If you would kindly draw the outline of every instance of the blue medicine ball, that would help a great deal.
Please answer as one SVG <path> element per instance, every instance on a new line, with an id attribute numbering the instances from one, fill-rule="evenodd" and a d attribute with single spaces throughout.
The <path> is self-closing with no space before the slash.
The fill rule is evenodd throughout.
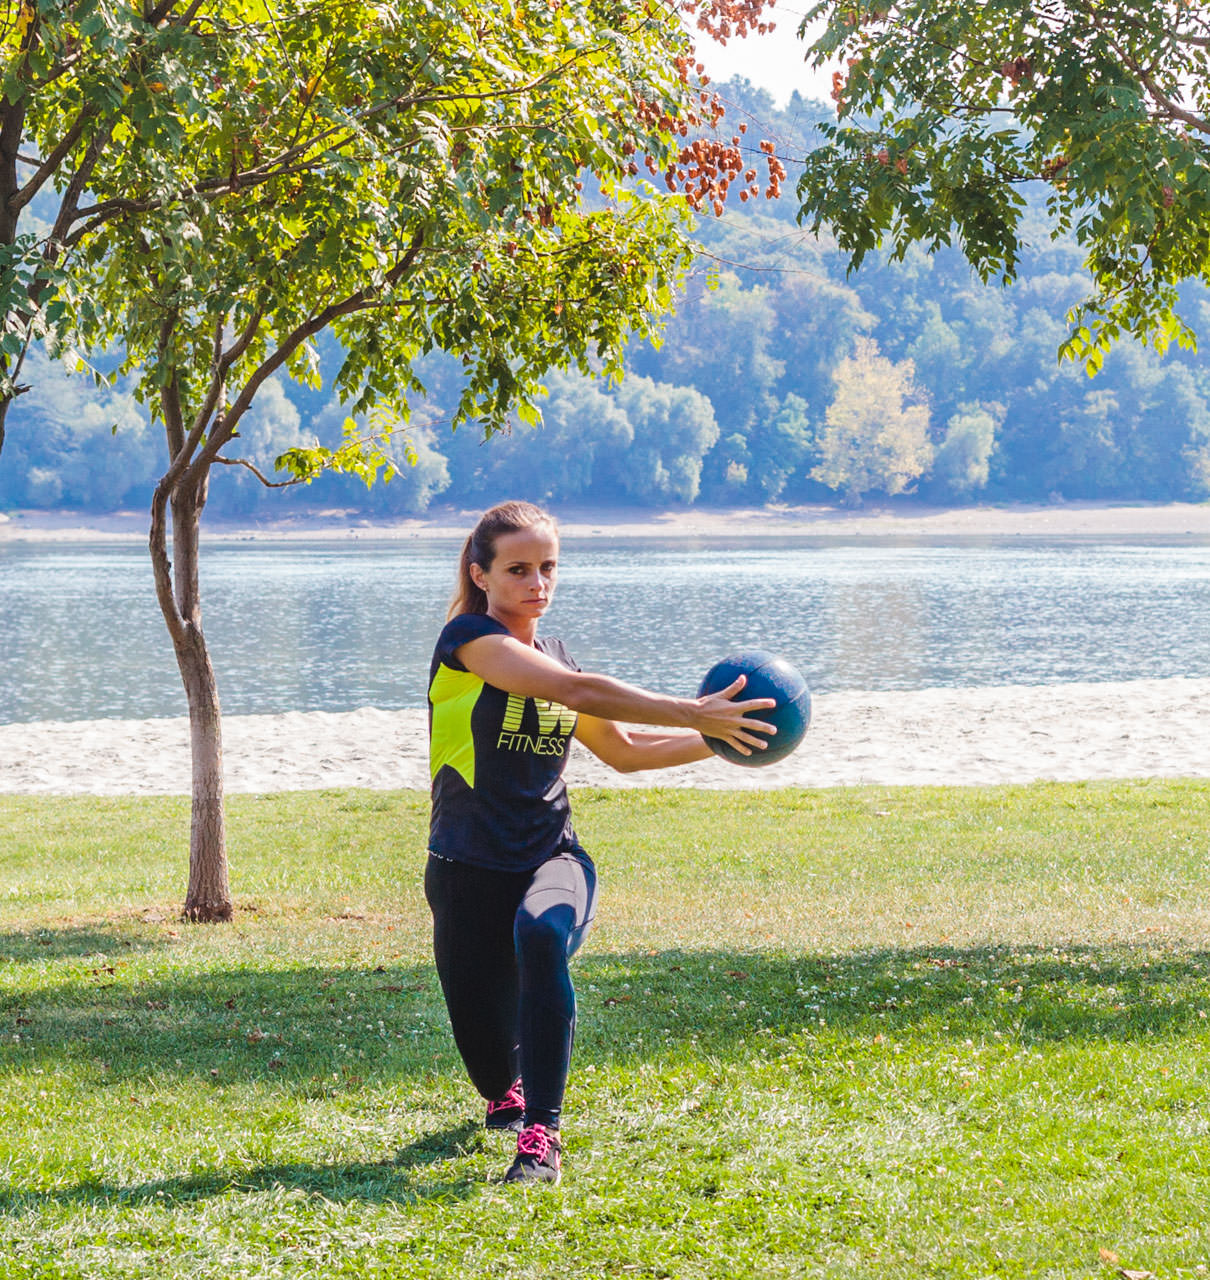
<path id="1" fill-rule="evenodd" d="M 787 661 L 768 651 L 752 650 L 727 656 L 708 670 L 698 691 L 698 697 L 726 688 L 741 675 L 746 676 L 746 685 L 736 696 L 737 701 L 759 698 L 775 698 L 776 707 L 748 712 L 748 718 L 759 718 L 776 725 L 777 733 L 768 738 L 769 746 L 764 750 L 754 748 L 751 755 L 744 755 L 722 740 L 706 737 L 706 744 L 718 755 L 738 765 L 757 767 L 773 764 L 789 755 L 802 741 L 811 719 L 811 694 L 801 673 Z"/>

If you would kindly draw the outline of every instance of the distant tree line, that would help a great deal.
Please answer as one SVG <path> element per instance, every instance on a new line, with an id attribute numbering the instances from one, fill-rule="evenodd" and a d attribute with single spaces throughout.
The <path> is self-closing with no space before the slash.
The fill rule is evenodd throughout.
<path id="1" fill-rule="evenodd" d="M 946 503 L 1047 499 L 1198 500 L 1210 495 L 1210 363 L 1195 353 L 1119 343 L 1095 378 L 1055 356 L 1068 331 L 1064 315 L 1090 291 L 1075 241 L 1048 239 L 1040 197 L 1030 205 L 1018 281 L 1008 289 L 980 284 L 958 250 L 908 251 L 902 263 L 873 255 L 851 276 L 836 246 L 797 227 L 793 199 L 751 201 L 699 226 L 702 254 L 660 348 L 634 347 L 621 385 L 564 373 L 549 377 L 542 428 L 518 427 L 485 443 L 468 426 L 451 433 L 448 425 L 461 385 L 461 370 L 447 358 L 428 360 L 422 375 L 429 394 L 413 407 L 410 434 L 392 443 L 400 475 L 370 491 L 350 477 L 327 476 L 290 494 L 286 507 L 248 472 L 232 467 L 213 481 L 210 509 L 234 517 L 312 507 L 354 508 L 378 516 L 421 513 L 435 502 L 476 505 L 510 494 L 552 501 L 651 506 L 831 501 L 907 493 Z M 158 432 L 121 383 L 105 391 L 38 358 L 32 390 L 14 405 L 0 478 L 0 507 L 69 508 L 97 511 L 146 506 L 156 475 Z M 283 380 L 266 387 L 240 426 L 244 453 L 266 469 L 286 450 L 309 442 L 338 446 L 346 411 L 328 394 Z M 779 113 L 767 95 L 740 81 L 726 87 L 734 118 L 752 117 L 786 156 L 804 155 L 818 142 L 812 126 L 828 109 L 797 97 Z M 1182 310 L 1203 335 L 1210 334 L 1210 300 L 1202 286 L 1190 286 Z M 341 356 L 331 339 L 320 355 L 332 370 Z"/>

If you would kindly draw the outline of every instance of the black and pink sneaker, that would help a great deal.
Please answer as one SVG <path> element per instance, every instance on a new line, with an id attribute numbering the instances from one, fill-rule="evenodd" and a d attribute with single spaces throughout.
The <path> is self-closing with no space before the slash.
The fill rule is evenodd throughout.
<path id="1" fill-rule="evenodd" d="M 487 1130 L 521 1132 L 525 1103 L 521 1079 L 517 1078 L 502 1099 L 488 1102 L 484 1124 Z"/>
<path id="2" fill-rule="evenodd" d="M 543 1182 L 557 1185 L 561 1176 L 561 1142 L 557 1131 L 540 1124 L 532 1124 L 522 1129 L 518 1135 L 516 1156 L 503 1181 L 507 1183 Z"/>

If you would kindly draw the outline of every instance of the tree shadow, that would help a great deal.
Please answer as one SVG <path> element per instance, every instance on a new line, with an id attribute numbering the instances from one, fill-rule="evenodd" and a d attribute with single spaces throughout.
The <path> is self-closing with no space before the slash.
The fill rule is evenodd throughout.
<path id="1" fill-rule="evenodd" d="M 745 1057 L 753 1034 L 815 1032 L 822 1020 L 834 1034 L 890 1032 L 959 1039 L 994 1032 L 1024 1040 L 1146 1040 L 1203 1025 L 1210 954 L 1156 953 L 1145 947 L 1066 946 L 889 948 L 839 955 L 703 950 L 584 955 L 574 965 L 579 1004 L 578 1063 L 605 1062 L 633 1054 L 632 1044 L 657 1030 L 665 1044 L 697 1042 L 716 1056 Z M 207 968 L 147 979 L 127 978 L 119 956 L 70 984 L 0 994 L 0 1050 L 11 1035 L 19 1038 L 22 1053 L 12 1065 L 54 1067 L 67 1060 L 90 1065 L 110 1084 L 159 1076 L 200 1077 L 222 1087 L 253 1079 L 301 1097 L 332 1096 L 334 1072 L 343 1091 L 364 1082 L 403 1083 L 434 1070 L 458 1069 L 440 989 L 431 963 L 410 962 L 370 967 Z"/>
<path id="2" fill-rule="evenodd" d="M 823 1035 L 868 1043 L 876 1036 L 932 1040 L 938 1047 L 989 1037 L 1025 1044 L 1144 1043 L 1206 1029 L 1210 952 L 1158 952 L 1146 946 L 1022 946 L 885 948 L 836 956 L 717 949 L 582 955 L 574 964 L 580 1011 L 574 1071 L 591 1064 L 622 1066 L 692 1055 L 724 1063 L 750 1060 L 775 1037 L 791 1039 L 805 1055 Z M 435 1073 L 462 1076 L 436 977 L 427 961 L 368 966 L 191 970 L 147 980 L 126 979 L 117 960 L 71 985 L 0 995 L 0 1073 L 72 1068 L 84 1088 L 117 1087 L 136 1095 L 150 1082 L 171 1087 L 173 1077 L 215 1091 L 214 1106 L 223 1107 L 223 1090 L 250 1084 L 300 1102 L 359 1097 L 371 1089 L 422 1089 Z M 283 1185 L 340 1199 L 422 1200 L 469 1197 L 482 1188 L 441 1168 L 464 1151 L 480 1127 L 469 1121 L 418 1138 L 382 1162 L 269 1164 L 250 1172 L 216 1169 L 129 1187 L 87 1182 L 52 1193 L 0 1189 L 0 1210 L 13 1212 L 48 1199 L 75 1202 L 197 1198 Z"/>
<path id="3" fill-rule="evenodd" d="M 221 1087 L 245 1081 L 274 1081 L 279 1089 L 302 1096 L 328 1096 L 334 1070 L 349 1089 L 368 1079 L 401 1080 L 426 1070 L 436 1053 L 440 1065 L 457 1063 L 452 1044 L 447 1042 L 444 1007 L 432 965 L 416 963 L 377 967 L 195 968 L 148 979 L 132 971 L 110 945 L 105 961 L 68 984 L 0 992 L 0 1071 L 4 1070 L 3 1046 L 10 1036 L 21 1046 L 20 1067 L 54 1068 L 66 1061 L 88 1067 L 110 1084 L 164 1077 L 198 1077 Z"/>
<path id="4" fill-rule="evenodd" d="M 581 1049 L 607 1057 L 626 1052 L 638 1036 L 649 1037 L 655 1019 L 666 1044 L 693 1037 L 715 1057 L 743 1053 L 755 1034 L 815 1034 L 823 1024 L 834 1034 L 862 1036 L 881 1034 L 928 1036 L 947 1041 L 994 1034 L 1024 1043 L 1142 1041 L 1205 1029 L 1210 953 L 1156 954 L 1151 947 L 1033 946 L 887 948 L 829 956 L 712 951 L 633 953 L 586 962 L 579 976 Z"/>
<path id="5" fill-rule="evenodd" d="M 363 1201 L 406 1205 L 433 1200 L 463 1200 L 479 1193 L 483 1186 L 468 1177 L 422 1176 L 426 1170 L 464 1155 L 482 1127 L 468 1122 L 417 1137 L 389 1158 L 377 1162 L 321 1163 L 278 1163 L 238 1172 L 217 1168 L 123 1187 L 98 1180 L 48 1191 L 24 1191 L 11 1187 L 0 1187 L 0 1213 L 15 1214 L 50 1204 L 74 1206 L 168 1206 L 198 1201 L 232 1193 L 252 1193 L 282 1189 L 299 1191 L 337 1202 Z"/>
<path id="6" fill-rule="evenodd" d="M 0 932 L 0 962 L 27 963 L 79 958 L 92 955 L 114 953 L 119 951 L 144 952 L 160 949 L 170 944 L 170 939 L 153 935 L 145 928 L 147 921 L 137 922 L 132 918 L 131 927 L 125 928 L 119 923 L 31 929 Z"/>

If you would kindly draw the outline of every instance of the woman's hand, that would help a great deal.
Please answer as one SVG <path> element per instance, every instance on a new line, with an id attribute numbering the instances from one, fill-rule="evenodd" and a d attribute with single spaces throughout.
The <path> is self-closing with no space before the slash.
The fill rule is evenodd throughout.
<path id="1" fill-rule="evenodd" d="M 703 736 L 722 740 L 747 756 L 752 754 L 752 749 L 763 750 L 768 746 L 767 736 L 776 733 L 776 727 L 768 722 L 748 715 L 752 711 L 774 708 L 777 704 L 774 698 L 762 698 L 739 701 L 734 700 L 746 683 L 746 676 L 740 675 L 733 683 L 715 693 L 703 696 L 694 701 L 697 709 L 693 726 Z"/>

